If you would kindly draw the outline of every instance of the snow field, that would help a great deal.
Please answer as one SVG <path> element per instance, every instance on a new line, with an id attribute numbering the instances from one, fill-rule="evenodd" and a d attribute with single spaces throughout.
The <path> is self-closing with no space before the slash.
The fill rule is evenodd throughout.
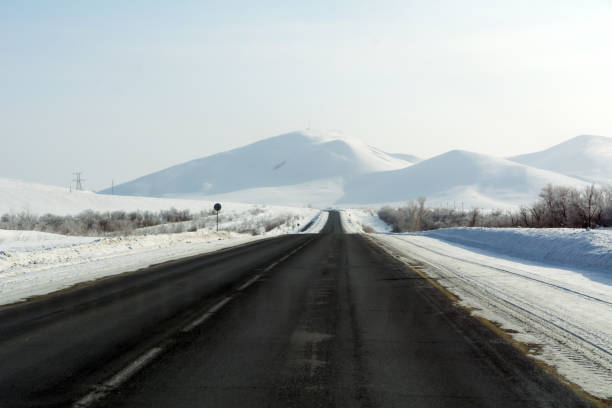
<path id="1" fill-rule="evenodd" d="M 31 183 L 0 177 L 0 215 L 5 214 L 28 213 L 38 215 L 50 213 L 56 215 L 75 215 L 86 210 L 91 210 L 99 212 L 126 211 L 146 211 L 157 212 L 174 208 L 181 210 L 189 210 L 193 213 L 212 210 L 215 199 L 161 198 L 99 194 L 89 191 L 71 191 L 67 188 Z M 242 213 L 254 208 L 253 204 L 221 201 L 223 209 L 221 214 Z M 279 209 L 296 207 L 268 206 L 263 207 Z"/>
<path id="2" fill-rule="evenodd" d="M 213 251 L 287 233 L 297 233 L 297 224 L 306 225 L 315 217 L 322 220 L 327 214 L 320 216 L 318 210 L 306 208 L 282 209 L 268 207 L 264 210 L 253 211 L 253 206 L 249 206 L 251 211 L 226 216 L 218 232 L 208 229 L 172 234 L 156 234 L 109 237 L 76 237 L 30 231 L 12 231 L 0 230 L 0 304 L 10 304 L 32 296 L 41 295 L 66 288 L 75 284 L 135 270 L 158 263 Z M 237 223 L 246 222 L 249 226 L 268 225 L 271 218 L 275 223 L 286 220 L 270 231 L 260 230 L 260 235 L 243 234 L 226 230 L 235 227 Z M 306 233 L 316 233 L 323 227 L 324 223 L 314 222 Z"/>
<path id="3" fill-rule="evenodd" d="M 560 375 L 581 387 L 590 394 L 603 399 L 612 398 L 612 289 L 610 282 L 612 243 L 610 230 L 582 231 L 542 230 L 538 231 L 514 229 L 505 230 L 460 228 L 411 234 L 375 234 L 369 235 L 390 252 L 408 263 L 424 265 L 422 270 L 460 298 L 462 305 L 472 310 L 474 314 L 498 323 L 516 340 L 530 347 L 532 356 L 554 367 Z M 566 260 L 571 267 L 560 268 Z M 577 265 L 590 268 L 580 270 Z"/>

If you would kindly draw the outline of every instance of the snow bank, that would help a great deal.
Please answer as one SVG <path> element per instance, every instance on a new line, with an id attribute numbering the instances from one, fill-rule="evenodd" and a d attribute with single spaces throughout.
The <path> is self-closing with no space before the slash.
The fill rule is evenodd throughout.
<path id="1" fill-rule="evenodd" d="M 101 240 L 95 237 L 83 237 L 67 236 L 56 234 L 34 231 L 6 230 L 0 229 L 0 250 L 5 254 L 13 252 L 28 252 L 58 248 L 71 247 L 77 245 L 85 244 Z"/>
<path id="2" fill-rule="evenodd" d="M 153 264 L 216 250 L 264 238 L 266 236 L 254 236 L 233 233 L 204 231 L 187 233 L 106 238 L 98 239 L 86 244 L 79 244 L 83 237 L 74 237 L 74 244 L 70 245 L 64 240 L 60 246 L 35 249 L 36 244 L 24 250 L 13 252 L 1 250 L 0 255 L 0 304 L 9 304 L 36 295 L 41 295 L 66 288 L 78 283 L 139 269 Z"/>
<path id="3" fill-rule="evenodd" d="M 375 234 L 369 235 L 382 246 L 405 262 L 418 268 L 457 296 L 472 313 L 497 323 L 518 342 L 527 345 L 533 358 L 543 360 L 566 378 L 598 398 L 612 398 L 612 280 L 612 230 L 527 229 L 467 228 L 452 228 L 409 234 Z"/>
<path id="4" fill-rule="evenodd" d="M 323 228 L 327 222 L 329 214 L 329 211 L 321 211 L 308 223 L 312 224 L 305 230 L 301 233 L 319 233 Z M 307 222 L 306 224 L 301 224 L 306 227 L 308 224 Z"/>
<path id="5" fill-rule="evenodd" d="M 424 232 L 416 234 L 435 238 L 473 248 L 485 250 L 499 255 L 519 258 L 545 264 L 585 270 L 594 270 L 605 272 L 609 279 L 608 283 L 612 284 L 612 229 L 585 230 L 571 229 L 531 229 L 509 228 L 450 228 Z"/>

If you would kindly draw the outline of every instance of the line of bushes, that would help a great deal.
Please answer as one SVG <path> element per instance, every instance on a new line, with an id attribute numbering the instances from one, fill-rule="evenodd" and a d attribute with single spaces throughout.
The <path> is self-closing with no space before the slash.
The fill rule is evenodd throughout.
<path id="1" fill-rule="evenodd" d="M 179 210 L 173 208 L 159 212 L 139 211 L 128 212 L 124 211 L 102 212 L 87 210 L 73 216 L 69 215 L 61 216 L 50 214 L 39 216 L 24 212 L 17 214 L 5 214 L 0 217 L 0 229 L 15 230 L 28 230 L 70 235 L 87 236 L 120 235 L 128 234 L 141 235 L 192 232 L 202 229 L 214 230 L 216 226 L 216 216 L 214 211 L 202 211 L 198 213 L 192 213 L 188 210 Z M 285 224 L 297 229 L 298 215 L 267 213 L 266 206 L 256 206 L 239 215 L 232 213 L 222 213 L 219 218 L 224 231 L 257 235 L 268 232 Z"/>
<path id="2" fill-rule="evenodd" d="M 402 232 L 419 231 L 455 227 L 520 227 L 543 228 L 581 228 L 612 227 L 612 187 L 603 187 L 589 186 L 582 190 L 560 186 L 547 185 L 542 189 L 536 202 L 529 206 L 522 206 L 519 210 L 511 211 L 496 210 L 492 211 L 482 211 L 476 208 L 467 211 L 441 208 L 431 208 L 425 206 L 425 198 L 421 198 L 402 207 L 397 208 L 383 207 L 378 212 L 378 217 L 393 227 L 394 232 Z"/>
<path id="3" fill-rule="evenodd" d="M 128 233 L 140 228 L 150 227 L 163 224 L 176 223 L 193 220 L 196 216 L 188 210 L 178 210 L 173 208 L 169 210 L 163 210 L 159 212 L 141 211 L 125 212 L 127 211 L 97 212 L 88 209 L 75 216 L 69 215 L 61 216 L 50 214 L 39 216 L 27 213 L 11 214 L 5 214 L 0 217 L 0 229 L 17 230 L 31 230 L 69 235 L 96 236 L 117 233 Z"/>

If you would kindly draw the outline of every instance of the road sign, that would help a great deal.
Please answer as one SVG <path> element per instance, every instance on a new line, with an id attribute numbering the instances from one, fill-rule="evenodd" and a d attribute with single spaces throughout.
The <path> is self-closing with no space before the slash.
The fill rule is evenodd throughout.
<path id="1" fill-rule="evenodd" d="M 216 211 L 217 219 L 217 227 L 216 229 L 218 233 L 219 227 L 219 211 L 221 210 L 222 206 L 220 203 L 215 203 L 214 206 L 214 210 Z"/>

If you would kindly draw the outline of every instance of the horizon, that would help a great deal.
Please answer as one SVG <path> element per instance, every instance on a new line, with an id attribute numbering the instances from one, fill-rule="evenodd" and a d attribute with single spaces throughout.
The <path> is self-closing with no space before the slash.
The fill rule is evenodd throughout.
<path id="1" fill-rule="evenodd" d="M 132 179 L 128 180 L 118 181 L 114 180 L 114 186 L 116 187 L 120 185 L 158 172 L 163 171 L 175 166 L 179 166 L 195 160 L 203 159 L 223 153 L 240 149 L 265 140 L 295 133 L 306 133 L 311 132 L 315 133 L 314 137 L 328 137 L 331 139 L 338 139 L 357 140 L 364 143 L 368 146 L 380 150 L 377 146 L 370 145 L 362 140 L 342 133 L 337 131 L 324 131 L 317 129 L 303 129 L 286 132 L 257 140 L 222 151 L 212 153 L 206 156 L 193 158 L 180 163 L 175 163 L 167 167 L 158 169 L 146 174 L 139 175 Z M 473 153 L 501 159 L 508 159 L 512 156 L 500 156 L 491 155 L 477 151 L 462 149 L 451 149 L 429 157 L 425 157 L 415 156 L 420 160 L 409 165 L 411 165 L 437 157 L 442 156 L 454 151 Z M 521 156 L 544 151 L 575 139 L 583 137 L 590 137 L 612 139 L 612 137 L 598 135 L 582 134 L 570 138 L 552 146 L 549 146 L 539 151 L 533 152 L 524 152 L 513 156 Z M 62 187 L 66 187 L 65 185 L 44 183 L 12 177 L 5 177 L 0 174 L 0 178 L 11 179 L 21 182 Z M 84 188 L 83 190 L 98 193 L 102 191 L 110 189 L 112 185 L 107 185 L 97 189 Z M 385 153 L 392 155 L 400 154 L 411 155 L 411 153 L 382 151 Z M 76 190 L 73 183 L 69 183 L 69 187 Z"/>
<path id="2" fill-rule="evenodd" d="M 386 152 L 429 158 L 457 148 L 501 158 L 543 150 L 579 135 L 612 135 L 612 125 L 606 105 L 612 90 L 612 53 L 607 39 L 612 37 L 612 4 L 602 0 L 579 5 L 569 2 L 486 2 L 474 0 L 459 5 L 449 0 L 434 4 L 388 1 L 376 4 L 342 1 L 279 5 L 266 2 L 255 7 L 241 0 L 219 4 L 148 2 L 85 4 L 73 1 L 30 4 L 13 0 L 0 4 L 0 46 L 4 51 L 4 63 L 0 67 L 0 131 L 4 155 L 0 168 L 0 177 L 68 187 L 74 171 L 83 171 L 86 189 L 98 190 L 182 163 L 239 147 L 296 129 L 334 129 Z"/>

